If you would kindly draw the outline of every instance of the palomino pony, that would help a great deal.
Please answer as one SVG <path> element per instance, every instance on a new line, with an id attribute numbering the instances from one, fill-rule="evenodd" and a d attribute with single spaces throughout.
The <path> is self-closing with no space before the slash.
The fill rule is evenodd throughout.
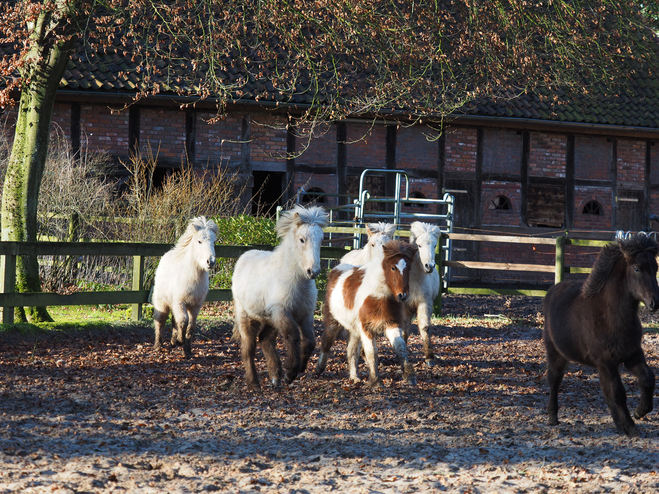
<path id="1" fill-rule="evenodd" d="M 385 222 L 379 222 L 377 223 L 371 223 L 366 226 L 366 230 L 368 237 L 368 241 L 366 245 L 363 249 L 358 249 L 350 251 L 341 258 L 340 263 L 350 264 L 354 266 L 360 266 L 365 264 L 371 260 L 377 255 L 381 254 L 382 245 L 393 239 L 396 228 L 394 224 L 389 224 Z"/>
<path id="2" fill-rule="evenodd" d="M 198 314 L 209 290 L 209 271 L 216 263 L 214 245 L 219 228 L 213 221 L 201 216 L 190 220 L 186 229 L 173 248 L 163 256 L 156 271 L 153 291 L 151 299 L 154 309 L 155 335 L 154 350 L 159 351 L 162 345 L 162 332 L 170 312 L 172 316 L 172 333 L 171 342 L 172 346 L 182 345 L 185 357 L 192 357 L 191 344 Z"/>
<path id="3" fill-rule="evenodd" d="M 626 402 L 626 393 L 618 371 L 621 363 L 637 378 L 641 393 L 640 401 L 633 416 L 641 418 L 653 409 L 654 374 L 647 364 L 641 345 L 643 332 L 637 311 L 641 300 L 651 312 L 659 308 L 659 289 L 656 278 L 659 247 L 651 237 L 639 234 L 627 240 L 605 246 L 600 252 L 589 276 L 583 286 L 573 283 L 562 282 L 549 289 L 543 303 L 545 318 L 543 336 L 547 354 L 549 393 L 548 412 L 550 425 L 558 425 L 558 390 L 569 360 L 597 368 L 601 387 L 617 429 L 629 436 L 637 436 L 639 432 L 630 415 Z"/>
<path id="4" fill-rule="evenodd" d="M 235 267 L 232 280 L 232 289 L 235 307 L 234 339 L 240 339 L 242 360 L 245 367 L 246 385 L 251 389 L 260 389 L 255 363 L 256 339 L 259 338 L 272 384 L 276 387 L 280 386 L 282 367 L 276 351 L 276 339 L 278 332 L 283 338 L 287 354 L 284 379 L 288 385 L 301 373 L 305 371 L 309 358 L 315 347 L 315 336 L 313 326 L 313 317 L 317 296 L 315 280 L 320 271 L 320 248 L 324 233 L 322 228 L 328 225 L 328 216 L 323 208 L 316 206 L 305 209 L 299 205 L 282 214 L 276 226 L 277 235 L 282 241 L 273 251 L 250 250 L 240 257 Z"/>
<path id="5" fill-rule="evenodd" d="M 435 265 L 435 251 L 439 240 L 440 230 L 438 226 L 417 221 L 411 224 L 411 230 L 410 243 L 418 247 L 418 252 L 413 261 L 410 273 L 410 295 L 407 304 L 411 316 L 416 313 L 419 331 L 423 342 L 426 364 L 430 366 L 434 365 L 434 357 L 429 332 L 430 323 L 435 299 L 439 293 L 440 285 L 440 277 Z"/>
<path id="6" fill-rule="evenodd" d="M 413 367 L 408 359 L 407 348 L 404 337 L 404 329 L 408 319 L 405 303 L 409 296 L 409 277 L 412 261 L 417 251 L 417 247 L 398 240 L 393 240 L 383 245 L 383 257 L 375 259 L 360 267 L 342 264 L 330 270 L 324 306 L 324 329 L 321 340 L 321 351 L 315 372 L 319 375 L 325 370 L 328 354 L 339 332 L 344 328 L 349 332 L 347 355 L 351 381 L 359 382 L 357 367 L 361 344 L 364 349 L 365 359 L 369 368 L 369 385 L 374 388 L 382 385 L 378 372 L 376 336 L 385 332 L 397 356 L 401 366 L 404 380 L 410 384 L 417 384 Z"/>

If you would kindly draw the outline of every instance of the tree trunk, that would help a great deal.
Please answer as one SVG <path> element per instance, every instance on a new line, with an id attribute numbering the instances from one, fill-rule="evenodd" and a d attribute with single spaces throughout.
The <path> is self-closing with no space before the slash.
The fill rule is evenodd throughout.
<path id="1" fill-rule="evenodd" d="M 23 82 L 14 139 L 6 173 L 2 203 L 1 241 L 36 241 L 38 197 L 47 155 L 51 120 L 55 96 L 75 42 L 75 38 L 53 39 L 54 26 L 52 12 L 42 12 L 35 24 L 31 40 L 32 44 L 23 73 Z M 17 292 L 41 291 L 41 285 L 37 257 L 25 256 L 17 259 Z M 26 310 L 17 307 L 16 321 L 25 321 L 27 316 L 33 322 L 52 321 L 45 307 L 33 307 Z"/>

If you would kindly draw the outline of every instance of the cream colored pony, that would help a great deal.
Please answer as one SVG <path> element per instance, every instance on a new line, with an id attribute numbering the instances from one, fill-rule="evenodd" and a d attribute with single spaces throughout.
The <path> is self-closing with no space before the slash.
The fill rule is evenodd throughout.
<path id="1" fill-rule="evenodd" d="M 366 226 L 366 230 L 368 238 L 368 242 L 364 248 L 350 251 L 341 258 L 340 263 L 345 264 L 350 264 L 354 266 L 361 266 L 374 259 L 376 255 L 382 255 L 382 245 L 393 239 L 396 228 L 394 224 L 389 224 L 385 222 L 379 222 L 377 223 L 371 223 Z"/>
<path id="2" fill-rule="evenodd" d="M 416 221 L 411 224 L 411 230 L 410 243 L 418 247 L 418 251 L 414 258 L 411 269 L 409 282 L 410 286 L 410 296 L 406 303 L 410 313 L 410 323 L 414 314 L 417 318 L 417 323 L 424 347 L 425 360 L 428 366 L 434 365 L 434 358 L 429 331 L 434 302 L 439 292 L 440 286 L 440 277 L 436 268 L 435 257 L 440 234 L 439 226 Z"/>
<path id="3" fill-rule="evenodd" d="M 172 333 L 171 342 L 172 346 L 182 345 L 185 357 L 192 357 L 191 344 L 198 314 L 208 292 L 209 286 L 209 272 L 216 262 L 214 246 L 218 231 L 217 225 L 213 221 L 201 216 L 190 220 L 184 233 L 178 240 L 175 246 L 162 257 L 156 271 L 153 291 L 151 301 L 154 307 L 155 337 L 154 350 L 159 351 L 162 345 L 162 334 L 168 315 L 172 313 Z"/>
<path id="4" fill-rule="evenodd" d="M 324 233 L 322 228 L 328 225 L 328 216 L 323 208 L 316 206 L 306 209 L 298 205 L 282 214 L 276 226 L 277 235 L 282 241 L 273 251 L 251 250 L 241 255 L 235 267 L 232 279 L 232 288 L 235 310 L 234 338 L 240 340 L 242 361 L 245 367 L 245 378 L 248 388 L 259 390 L 260 386 L 254 361 L 258 337 L 272 384 L 276 387 L 280 386 L 282 367 L 276 351 L 276 334 L 282 335 L 287 354 L 284 379 L 289 384 L 301 373 L 305 371 L 309 358 L 315 347 L 315 337 L 313 319 L 317 296 L 315 280 L 320 271 L 320 248 Z"/>

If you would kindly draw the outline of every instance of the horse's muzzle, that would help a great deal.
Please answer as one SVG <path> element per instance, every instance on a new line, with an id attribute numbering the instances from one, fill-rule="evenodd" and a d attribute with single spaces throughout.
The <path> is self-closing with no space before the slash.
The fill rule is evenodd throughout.
<path id="1" fill-rule="evenodd" d="M 424 266 L 425 272 L 428 274 L 432 273 L 435 269 L 435 263 L 426 263 Z"/>
<path id="2" fill-rule="evenodd" d="M 651 299 L 651 300 L 646 306 L 650 312 L 656 312 L 659 307 L 659 301 L 655 299 Z"/>
<path id="3" fill-rule="evenodd" d="M 409 297 L 409 293 L 399 293 L 397 297 L 398 301 L 401 302 L 405 302 L 407 301 Z"/>
<path id="4" fill-rule="evenodd" d="M 208 268 L 208 269 L 212 269 L 216 263 L 216 261 L 215 257 L 214 257 L 207 259 L 206 263 Z"/>
<path id="5" fill-rule="evenodd" d="M 311 280 L 317 279 L 316 278 L 320 272 L 320 269 L 314 270 L 313 270 L 310 268 L 308 268 L 306 272 L 307 277 Z"/>

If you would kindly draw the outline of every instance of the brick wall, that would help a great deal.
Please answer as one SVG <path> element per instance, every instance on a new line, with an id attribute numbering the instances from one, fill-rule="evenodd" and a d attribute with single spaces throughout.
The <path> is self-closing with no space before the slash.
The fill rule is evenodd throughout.
<path id="1" fill-rule="evenodd" d="M 546 133 L 530 133 L 530 143 L 528 173 L 529 176 L 554 178 L 565 177 L 567 142 L 566 135 Z"/>
<path id="2" fill-rule="evenodd" d="M 100 150 L 105 151 L 113 155 L 128 155 L 128 111 L 118 112 L 110 110 L 106 105 L 81 105 L 81 144 L 84 148 L 86 146 L 91 150 Z"/>
<path id="3" fill-rule="evenodd" d="M 185 164 L 186 158 L 186 135 L 185 112 L 178 110 L 158 109 L 143 107 L 140 110 L 140 147 L 143 152 L 149 148 L 154 155 L 161 159 L 175 160 Z"/>
<path id="4" fill-rule="evenodd" d="M 445 138 L 445 172 L 470 172 L 474 173 L 476 169 L 477 149 L 477 130 L 473 128 L 466 128 L 459 127 L 455 128 L 447 128 Z"/>
<path id="5" fill-rule="evenodd" d="M 386 164 L 386 127 L 382 125 L 377 125 L 350 123 L 347 127 L 347 162 L 348 166 L 367 168 L 385 168 Z"/>
<path id="6" fill-rule="evenodd" d="M 258 163 L 273 164 L 277 164 L 284 165 L 286 161 L 287 149 L 287 121 L 286 117 L 266 114 L 260 115 L 253 115 L 250 127 L 251 131 L 250 158 L 253 164 L 258 170 Z"/>
<path id="7" fill-rule="evenodd" d="M 297 172 L 294 177 L 293 192 L 297 192 L 301 188 L 308 190 L 312 188 L 318 188 L 328 194 L 337 194 L 337 178 L 335 174 L 327 174 L 303 173 Z M 325 201 L 321 205 L 328 206 L 334 206 L 338 205 L 338 201 L 336 197 L 325 197 Z"/>
<path id="8" fill-rule="evenodd" d="M 481 202 L 482 206 L 482 216 L 481 225 L 520 227 L 521 187 L 519 183 L 501 182 L 484 182 L 482 185 Z M 511 210 L 498 210 L 491 207 L 496 196 L 504 196 L 508 198 L 511 204 Z"/>
<path id="9" fill-rule="evenodd" d="M 482 173 L 514 174 L 519 175 L 521 168 L 523 147 L 522 136 L 520 132 L 495 129 L 485 129 L 483 135 L 483 150 Z"/>
<path id="10" fill-rule="evenodd" d="M 636 189 L 644 187 L 645 173 L 645 153 L 646 145 L 644 141 L 619 139 L 617 146 L 617 179 L 619 188 L 632 188 Z"/>
<path id="11" fill-rule="evenodd" d="M 612 216 L 613 214 L 611 190 L 606 188 L 582 187 L 576 186 L 575 191 L 574 228 L 581 230 L 604 231 L 610 231 L 612 227 Z M 602 214 L 599 216 L 591 214 L 583 214 L 584 208 L 589 201 L 596 201 L 601 207 Z"/>
<path id="12" fill-rule="evenodd" d="M 415 126 L 413 127 L 399 127 L 397 130 L 396 167 L 405 170 L 421 169 L 425 170 L 436 171 L 438 167 L 438 144 L 437 140 L 438 136 L 437 132 L 430 128 L 422 126 Z M 437 191 L 435 190 L 429 198 L 435 198 Z"/>
<path id="13" fill-rule="evenodd" d="M 242 114 L 229 114 L 216 121 L 210 121 L 216 117 L 215 112 L 198 112 L 196 116 L 196 134 L 195 151 L 197 164 L 202 165 L 220 163 L 224 165 L 241 160 Z"/>
<path id="14" fill-rule="evenodd" d="M 296 154 L 295 158 L 296 164 L 300 164 L 326 166 L 336 166 L 337 160 L 337 132 L 336 125 L 318 125 L 312 129 L 303 127 L 296 129 L 295 150 Z"/>
<path id="15" fill-rule="evenodd" d="M 613 149 L 611 138 L 591 136 L 575 136 L 575 179 L 606 180 L 611 180 L 611 173 L 610 173 Z"/>
<path id="16" fill-rule="evenodd" d="M 53 116 L 51 124 L 51 129 L 57 129 L 58 134 L 70 142 L 71 140 L 71 106 L 68 104 L 55 103 L 53 110 Z"/>
<path id="17" fill-rule="evenodd" d="M 438 195 L 436 179 L 432 179 L 410 178 L 410 197 L 421 197 L 429 199 L 441 199 Z M 435 205 L 422 205 L 424 204 L 414 205 L 411 203 L 403 203 L 402 212 L 407 213 L 436 213 L 437 209 Z M 401 183 L 401 197 L 405 197 L 406 186 L 405 186 L 404 179 Z"/>

